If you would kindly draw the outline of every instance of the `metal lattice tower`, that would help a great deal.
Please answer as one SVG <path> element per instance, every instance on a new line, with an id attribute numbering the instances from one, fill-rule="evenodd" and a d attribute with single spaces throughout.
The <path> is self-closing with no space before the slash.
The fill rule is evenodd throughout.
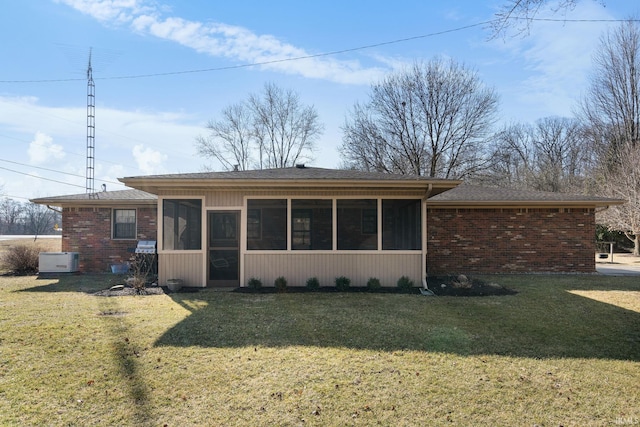
<path id="1" fill-rule="evenodd" d="M 86 193 L 90 195 L 95 194 L 95 184 L 94 180 L 95 168 L 95 86 L 92 74 L 91 55 L 91 51 L 90 49 L 87 73 L 87 132 L 86 165 Z"/>

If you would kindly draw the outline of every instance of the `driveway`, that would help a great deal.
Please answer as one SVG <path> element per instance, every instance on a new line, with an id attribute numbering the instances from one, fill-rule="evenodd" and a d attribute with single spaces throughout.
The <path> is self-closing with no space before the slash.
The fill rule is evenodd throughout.
<path id="1" fill-rule="evenodd" d="M 640 276 L 640 265 L 635 265 L 615 264 L 617 263 L 609 264 L 605 264 L 599 263 L 595 265 L 598 273 L 606 275 L 623 276 Z"/>
<path id="2" fill-rule="evenodd" d="M 613 263 L 596 259 L 596 269 L 598 273 L 606 275 L 627 276 L 640 276 L 640 258 L 636 257 L 626 253 L 622 254 L 616 253 L 613 257 Z"/>

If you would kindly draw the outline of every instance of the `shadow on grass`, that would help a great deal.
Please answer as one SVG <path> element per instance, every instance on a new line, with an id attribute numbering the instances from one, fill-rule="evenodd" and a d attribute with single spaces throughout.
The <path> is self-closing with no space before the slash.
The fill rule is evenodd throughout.
<path id="1" fill-rule="evenodd" d="M 162 335 L 156 342 L 157 346 L 195 346 L 219 348 L 257 346 L 271 347 L 302 346 L 335 347 L 389 351 L 406 350 L 447 352 L 463 355 L 491 354 L 538 358 L 562 357 L 640 360 L 640 313 L 569 292 L 575 290 L 590 291 L 617 290 L 630 292 L 640 298 L 640 282 L 632 278 L 593 276 L 536 276 L 493 276 L 498 283 L 518 291 L 515 296 L 465 298 L 447 297 L 426 297 L 418 295 L 350 294 L 245 294 L 204 291 L 194 294 L 171 294 L 171 299 L 192 312 L 189 316 Z"/>
<path id="2" fill-rule="evenodd" d="M 70 273 L 68 274 L 53 274 L 37 276 L 37 281 L 48 282 L 41 285 L 20 290 L 17 292 L 71 292 L 94 293 L 101 290 L 107 289 L 114 285 L 123 283 L 127 275 L 107 274 L 82 274 Z"/>
<path id="3" fill-rule="evenodd" d="M 144 425 L 152 418 L 149 406 L 149 391 L 143 378 L 139 372 L 139 364 L 137 359 L 141 351 L 136 345 L 135 338 L 131 334 L 131 329 L 125 317 L 117 316 L 112 317 L 108 314 L 121 312 L 117 298 L 99 298 L 100 312 L 105 314 L 101 318 L 105 326 L 111 335 L 113 352 L 112 353 L 113 361 L 119 369 L 119 373 L 127 387 L 127 391 L 133 411 L 135 425 Z"/>
<path id="4" fill-rule="evenodd" d="M 121 306 L 121 299 L 115 298 L 95 297 L 99 312 L 97 318 L 102 328 L 110 334 L 110 353 L 104 356 L 110 358 L 123 382 L 126 386 L 125 391 L 131 410 L 130 425 L 148 425 L 149 421 L 153 418 L 149 404 L 151 394 L 144 377 L 141 373 L 139 358 L 143 351 L 139 346 L 131 324 L 127 317 L 121 315 L 124 311 Z M 42 282 L 42 285 L 17 290 L 16 292 L 35 293 L 61 293 L 60 298 L 65 298 L 64 293 L 76 292 L 90 294 L 106 289 L 118 283 L 122 283 L 126 276 L 109 274 L 67 274 L 43 277 L 38 277 L 35 281 L 33 276 L 25 276 L 25 280 Z"/>

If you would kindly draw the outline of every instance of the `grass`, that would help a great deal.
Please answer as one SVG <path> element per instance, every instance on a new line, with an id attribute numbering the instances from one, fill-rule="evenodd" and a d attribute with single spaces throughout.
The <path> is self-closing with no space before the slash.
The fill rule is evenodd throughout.
<path id="1" fill-rule="evenodd" d="M 32 277 L 0 277 L 0 425 L 292 425 L 353 426 L 386 425 L 627 425 L 640 423 L 640 282 L 634 277 L 568 276 L 507 276 L 486 278 L 520 291 L 515 296 L 467 298 L 374 294 L 244 294 L 210 291 L 167 295 L 105 298 L 90 294 L 118 281 L 115 275 L 81 275 L 45 280 Z"/>
<path id="2" fill-rule="evenodd" d="M 61 238 L 40 238 L 36 239 L 28 238 L 24 239 L 0 240 L 0 274 L 7 272 L 7 267 L 3 261 L 5 254 L 8 249 L 19 245 L 24 246 L 37 248 L 41 252 L 61 252 Z"/>
<path id="3" fill-rule="evenodd" d="M 35 246 L 41 248 L 43 252 L 60 252 L 61 248 L 61 238 L 39 238 L 35 240 L 31 239 L 22 239 L 4 240 L 0 240 L 0 254 L 5 251 L 10 247 L 18 245 Z"/>

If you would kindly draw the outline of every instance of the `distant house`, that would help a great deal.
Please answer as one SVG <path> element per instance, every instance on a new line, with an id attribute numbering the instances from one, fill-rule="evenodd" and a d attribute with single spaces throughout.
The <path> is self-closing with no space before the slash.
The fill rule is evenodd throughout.
<path id="1" fill-rule="evenodd" d="M 408 276 L 418 284 L 428 274 L 458 273 L 595 272 L 595 210 L 622 202 L 615 199 L 470 186 L 454 180 L 306 167 L 302 166 L 282 169 L 141 176 L 119 179 L 132 190 L 34 199 L 37 203 L 63 207 L 63 251 L 78 251 L 82 271 L 108 271 L 109 265 L 127 260 L 138 240 L 158 240 L 159 280 L 180 279 L 188 286 L 243 286 L 254 276 L 269 286 L 278 276 L 284 276 L 290 284 L 303 285 L 309 277 L 317 277 L 322 285 L 331 285 L 337 276 L 348 276 L 354 285 L 364 285 L 369 278 L 376 277 L 385 285 L 392 287 L 401 276 Z"/>

